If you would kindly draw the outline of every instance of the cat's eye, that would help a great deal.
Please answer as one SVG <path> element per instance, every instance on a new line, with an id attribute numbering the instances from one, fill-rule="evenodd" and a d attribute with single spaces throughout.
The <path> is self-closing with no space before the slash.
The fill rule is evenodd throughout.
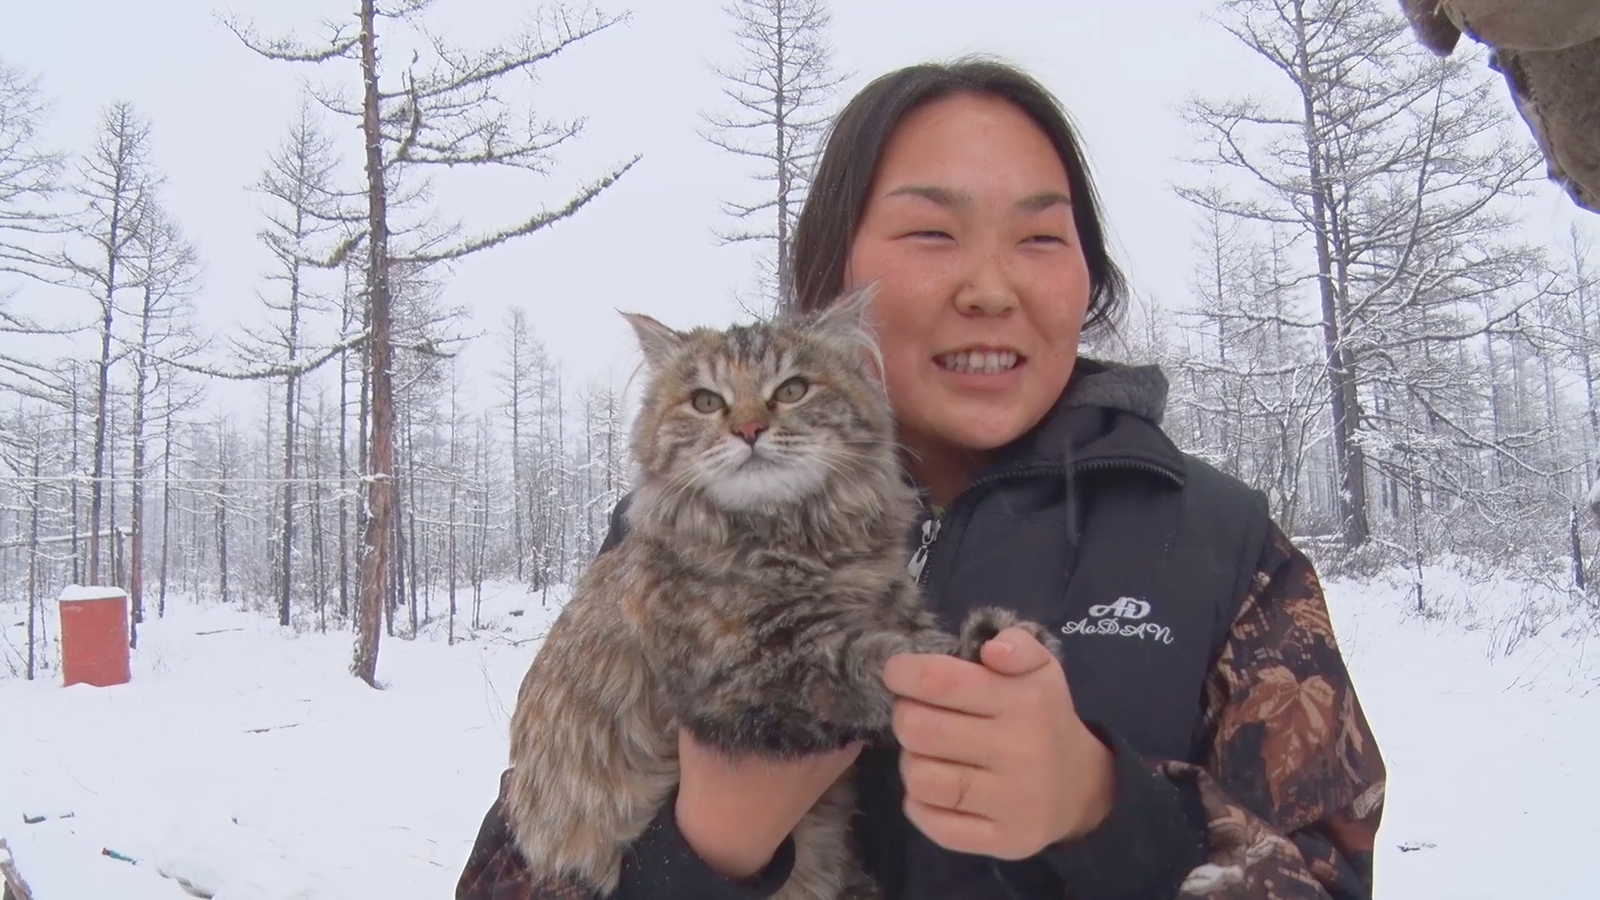
<path id="1" fill-rule="evenodd" d="M 691 404 L 696 411 L 705 414 L 715 413 L 726 406 L 725 400 L 715 392 L 705 389 L 698 389 L 691 397 Z"/>
<path id="2" fill-rule="evenodd" d="M 788 403 L 795 403 L 805 396 L 809 388 L 809 383 L 801 377 L 794 377 L 781 384 L 772 395 L 772 399 L 777 402 Z"/>

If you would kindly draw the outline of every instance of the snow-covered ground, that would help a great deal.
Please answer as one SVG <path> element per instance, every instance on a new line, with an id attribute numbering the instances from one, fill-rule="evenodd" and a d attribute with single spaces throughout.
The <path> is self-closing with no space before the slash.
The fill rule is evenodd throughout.
<path id="1" fill-rule="evenodd" d="M 172 604 L 165 619 L 142 625 L 131 685 L 61 688 L 54 669 L 42 681 L 0 680 L 0 831 L 38 900 L 177 900 L 187 896 L 178 879 L 221 900 L 448 898 L 504 764 L 506 726 L 519 679 L 557 607 L 503 585 L 485 593 L 486 626 L 470 641 L 447 647 L 438 622 L 415 641 L 385 639 L 379 659 L 384 691 L 369 690 L 347 675 L 348 634 L 285 633 L 263 615 L 209 605 Z M 1393 778 L 1377 861 L 1380 898 L 1591 898 L 1600 880 L 1599 782 L 1582 768 L 1600 743 L 1600 671 L 1589 660 L 1592 629 L 1559 592 L 1471 575 L 1463 564 L 1426 572 L 1427 615 L 1417 615 L 1407 580 L 1329 584 L 1333 618 Z M 17 635 L 6 609 L 8 639 Z"/>
<path id="2" fill-rule="evenodd" d="M 1600 897 L 1600 781 L 1589 768 L 1600 743 L 1600 647 L 1593 613 L 1575 606 L 1564 592 L 1505 580 L 1480 566 L 1459 562 L 1454 567 L 1425 569 L 1423 590 L 1429 612 L 1418 616 L 1408 572 L 1364 584 L 1334 583 L 1327 586 L 1331 614 L 1365 711 L 1384 755 L 1391 780 L 1375 864 L 1379 898 L 1500 899 L 1509 897 L 1588 898 Z"/>
<path id="3" fill-rule="evenodd" d="M 0 829 L 37 900 L 173 900 L 190 896 L 160 872 L 183 877 L 219 900 L 448 898 L 505 764 L 507 723 L 522 674 L 558 609 L 554 591 L 548 608 L 515 588 L 490 586 L 484 594 L 485 628 L 471 641 L 447 647 L 441 622 L 432 623 L 418 640 L 383 639 L 378 673 L 387 690 L 373 691 L 347 674 L 352 644 L 348 633 L 287 634 L 263 613 L 169 603 L 166 619 L 143 623 L 131 683 L 113 688 L 61 687 L 56 670 L 44 681 L 0 680 Z M 137 861 L 131 864 L 102 854 L 105 849 Z"/>

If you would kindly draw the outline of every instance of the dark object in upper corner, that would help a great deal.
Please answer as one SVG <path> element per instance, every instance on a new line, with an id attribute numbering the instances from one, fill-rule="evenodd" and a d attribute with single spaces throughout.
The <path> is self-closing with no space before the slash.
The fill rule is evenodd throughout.
<path id="1" fill-rule="evenodd" d="M 1420 43 L 1442 57 L 1451 54 L 1463 33 L 1494 50 L 1490 64 L 1505 77 L 1519 112 L 1528 125 L 1546 161 L 1549 178 L 1562 186 L 1580 207 L 1600 214 L 1600 4 L 1592 0 L 1399 0 Z"/>

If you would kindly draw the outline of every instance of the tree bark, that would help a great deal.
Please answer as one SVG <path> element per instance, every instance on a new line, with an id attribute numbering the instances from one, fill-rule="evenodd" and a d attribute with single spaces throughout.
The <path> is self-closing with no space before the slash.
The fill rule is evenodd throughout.
<path id="1" fill-rule="evenodd" d="M 360 584 L 357 599 L 357 636 L 351 673 L 376 688 L 376 666 L 391 541 L 393 509 L 394 416 L 391 374 L 392 341 L 385 176 L 380 117 L 374 0 L 362 0 L 360 8 L 361 29 L 360 46 L 362 75 L 364 84 L 362 130 L 365 143 L 365 167 L 367 175 L 369 248 L 367 291 L 371 324 L 368 340 L 371 393 L 371 435 L 366 486 L 367 519 L 363 537 Z"/>
<path id="2" fill-rule="evenodd" d="M 1309 170 L 1313 229 L 1318 267 L 1318 285 L 1334 438 L 1334 460 L 1339 491 L 1338 502 L 1343 540 L 1349 550 L 1361 545 L 1370 538 L 1363 473 L 1364 459 L 1357 443 L 1354 371 L 1344 339 L 1344 323 L 1341 319 L 1335 282 L 1326 183 L 1323 170 L 1318 122 L 1303 1 L 1295 0 L 1294 9 L 1297 45 L 1295 51 L 1304 120 L 1303 130 Z"/>

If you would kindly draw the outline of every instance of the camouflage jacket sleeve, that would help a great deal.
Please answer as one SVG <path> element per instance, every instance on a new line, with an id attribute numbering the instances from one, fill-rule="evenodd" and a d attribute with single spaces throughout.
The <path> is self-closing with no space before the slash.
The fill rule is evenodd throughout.
<path id="1" fill-rule="evenodd" d="M 1228 900 L 1368 900 L 1372 895 L 1372 855 L 1385 792 L 1385 769 L 1336 644 L 1319 580 L 1309 560 L 1274 526 L 1253 584 L 1237 615 L 1205 688 L 1205 750 L 1199 766 L 1165 761 L 1157 767 L 1180 784 L 1198 792 L 1207 819 L 1208 861 L 1187 875 L 1181 896 Z"/>

